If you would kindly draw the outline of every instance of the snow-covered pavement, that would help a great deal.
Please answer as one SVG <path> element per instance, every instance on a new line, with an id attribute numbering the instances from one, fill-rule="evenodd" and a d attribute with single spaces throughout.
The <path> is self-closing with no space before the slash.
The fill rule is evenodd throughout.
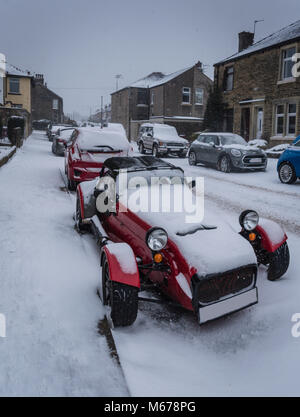
<path id="1" fill-rule="evenodd" d="M 51 145 L 44 134 L 36 132 L 27 141 L 24 146 L 10 162 L 0 169 L 0 313 L 5 314 L 7 322 L 6 338 L 0 338 L 0 396 L 67 396 L 80 395 L 85 396 L 124 395 L 128 393 L 120 370 L 110 357 L 105 339 L 97 333 L 98 322 L 105 314 L 96 292 L 100 277 L 98 254 L 92 241 L 84 240 L 74 231 L 72 215 L 74 207 L 67 193 L 59 188 L 64 186 L 59 170 L 63 165 L 63 159 L 54 156 L 51 152 Z"/>

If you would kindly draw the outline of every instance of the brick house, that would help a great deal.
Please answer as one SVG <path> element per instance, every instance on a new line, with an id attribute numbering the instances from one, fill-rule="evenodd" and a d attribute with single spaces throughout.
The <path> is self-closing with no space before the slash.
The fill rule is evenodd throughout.
<path id="1" fill-rule="evenodd" d="M 32 98 L 31 91 L 33 78 L 32 74 L 6 62 L 4 57 L 2 54 L 2 64 L 1 81 L 0 112 L 0 124 L 3 126 L 7 125 L 9 117 L 18 116 L 24 118 L 25 124 L 25 129 L 24 134 L 26 138 L 31 132 L 31 108 Z"/>
<path id="2" fill-rule="evenodd" d="M 51 121 L 54 123 L 61 123 L 64 121 L 63 104 L 63 99 L 58 95 L 49 89 L 44 81 L 44 76 L 41 74 L 35 74 L 32 90 L 32 120 L 39 120 L 46 119 Z"/>
<path id="3" fill-rule="evenodd" d="M 204 74 L 201 63 L 199 61 L 196 65 L 180 71 L 167 75 L 157 72 L 152 73 L 146 77 L 122 89 L 111 94 L 111 112 L 112 122 L 122 123 L 126 130 L 128 136 L 132 140 L 136 140 L 138 134 L 139 126 L 145 122 L 162 123 L 169 124 L 176 127 L 179 133 L 187 136 L 201 128 L 204 116 L 208 96 L 211 87 L 213 83 L 211 79 Z"/>
<path id="4" fill-rule="evenodd" d="M 224 116 L 224 130 L 239 134 L 247 140 L 262 138 L 268 140 L 271 145 L 292 141 L 300 132 L 300 77 L 293 78 L 292 68 L 295 63 L 292 59 L 295 53 L 300 52 L 300 20 L 253 44 L 254 34 L 249 32 L 240 32 L 239 37 L 239 52 L 215 64 L 215 83 L 223 90 L 223 98 L 226 105 L 226 110 Z"/>

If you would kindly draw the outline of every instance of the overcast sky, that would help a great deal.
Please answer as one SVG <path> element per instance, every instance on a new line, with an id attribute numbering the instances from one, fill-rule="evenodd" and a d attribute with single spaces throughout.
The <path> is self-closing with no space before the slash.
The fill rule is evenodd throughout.
<path id="1" fill-rule="evenodd" d="M 253 30 L 254 19 L 264 19 L 264 23 L 257 24 L 256 41 L 281 28 L 300 19 L 300 0 L 151 0 L 0 0 L 1 29 L 0 52 L 5 54 L 8 62 L 36 73 L 43 73 L 50 88 L 63 97 L 65 113 L 76 111 L 86 115 L 100 107 L 101 95 L 106 103 L 110 103 L 110 93 L 115 90 L 115 74 L 123 74 L 118 86 L 122 87 L 154 71 L 169 73 L 192 65 L 199 60 L 203 62 L 207 75 L 213 77 L 213 63 L 236 52 L 238 45 L 238 32 L 245 30 Z"/>

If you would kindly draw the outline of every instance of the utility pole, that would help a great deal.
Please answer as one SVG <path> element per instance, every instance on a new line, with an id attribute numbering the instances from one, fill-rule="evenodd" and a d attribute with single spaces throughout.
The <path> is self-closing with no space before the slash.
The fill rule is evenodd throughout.
<path id="1" fill-rule="evenodd" d="M 103 96 L 101 96 L 101 128 L 103 128 Z"/>

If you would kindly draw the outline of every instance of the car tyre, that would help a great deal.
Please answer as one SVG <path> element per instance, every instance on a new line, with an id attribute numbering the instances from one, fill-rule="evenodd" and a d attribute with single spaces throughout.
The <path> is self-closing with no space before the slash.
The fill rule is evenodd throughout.
<path id="1" fill-rule="evenodd" d="M 152 151 L 152 155 L 157 158 L 158 156 L 159 158 L 158 146 L 156 145 L 154 145 Z"/>
<path id="2" fill-rule="evenodd" d="M 88 230 L 88 225 L 83 224 L 82 221 L 81 211 L 79 198 L 77 194 L 76 205 L 75 222 L 76 227 L 79 232 L 83 232 Z"/>
<path id="3" fill-rule="evenodd" d="M 286 161 L 281 164 L 278 170 L 278 175 L 281 182 L 285 184 L 292 184 L 296 182 L 297 178 L 295 170 L 292 164 Z"/>
<path id="4" fill-rule="evenodd" d="M 223 155 L 220 159 L 218 163 L 218 167 L 220 171 L 226 173 L 230 173 L 232 169 L 231 161 L 229 157 L 227 155 Z"/>
<path id="5" fill-rule="evenodd" d="M 77 187 L 76 182 L 72 180 L 71 181 L 68 177 L 68 187 L 69 191 L 75 191 Z"/>
<path id="6" fill-rule="evenodd" d="M 107 260 L 105 258 L 102 269 L 102 284 L 103 304 L 111 307 L 111 317 L 114 327 L 123 327 L 132 325 L 136 321 L 138 310 L 138 288 L 112 281 L 110 277 L 109 266 Z"/>
<path id="7" fill-rule="evenodd" d="M 268 270 L 268 279 L 269 281 L 273 281 L 277 280 L 285 274 L 288 269 L 290 262 L 290 255 L 288 245 L 286 242 L 278 248 L 271 256 L 271 257 Z"/>
<path id="8" fill-rule="evenodd" d="M 194 166 L 195 166 L 197 162 L 196 155 L 194 151 L 190 151 L 188 159 L 189 161 L 189 165 Z"/>
<path id="9" fill-rule="evenodd" d="M 144 145 L 142 141 L 139 142 L 139 147 L 138 147 L 140 154 L 145 154 L 145 150 Z"/>

